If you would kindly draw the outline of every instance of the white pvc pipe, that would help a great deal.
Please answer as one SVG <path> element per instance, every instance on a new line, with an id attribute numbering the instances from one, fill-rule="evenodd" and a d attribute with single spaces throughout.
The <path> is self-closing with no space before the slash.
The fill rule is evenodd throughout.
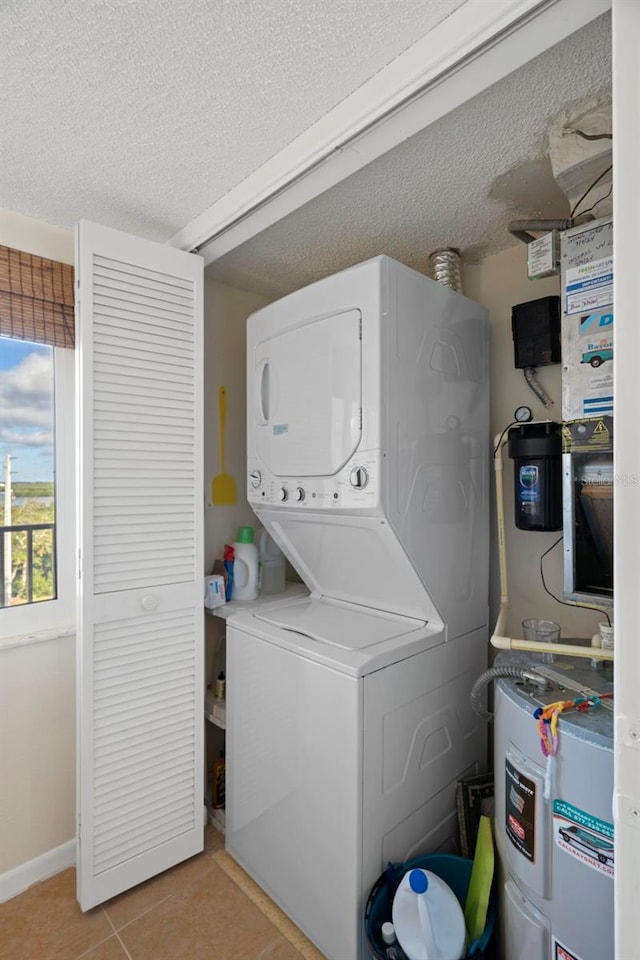
<path id="1" fill-rule="evenodd" d="M 498 649 L 506 649 L 536 652 L 550 652 L 557 655 L 573 656 L 604 660 L 613 660 L 614 656 L 613 649 L 602 649 L 601 647 L 537 641 L 528 641 L 501 636 L 494 634 L 491 638 L 491 644 Z"/>
<path id="2" fill-rule="evenodd" d="M 503 464 L 502 449 L 506 441 L 501 433 L 495 437 L 494 465 L 496 488 L 496 508 L 501 594 L 500 608 L 493 634 L 490 639 L 491 645 L 498 649 L 507 649 L 534 652 L 549 652 L 558 655 L 574 656 L 602 660 L 614 660 L 614 651 L 589 644 L 567 644 L 538 641 L 527 641 L 505 636 L 509 610 L 509 605 L 506 557 L 503 484 Z M 574 606 L 584 607 L 600 611 L 601 607 L 575 602 Z"/>

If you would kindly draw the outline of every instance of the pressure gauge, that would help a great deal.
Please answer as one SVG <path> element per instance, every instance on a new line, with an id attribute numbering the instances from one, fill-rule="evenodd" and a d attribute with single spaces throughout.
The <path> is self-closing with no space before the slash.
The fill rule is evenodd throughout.
<path id="1" fill-rule="evenodd" d="M 515 411 L 514 416 L 515 421 L 521 423 L 526 423 L 532 420 L 532 412 L 530 408 L 524 405 L 518 407 Z"/>

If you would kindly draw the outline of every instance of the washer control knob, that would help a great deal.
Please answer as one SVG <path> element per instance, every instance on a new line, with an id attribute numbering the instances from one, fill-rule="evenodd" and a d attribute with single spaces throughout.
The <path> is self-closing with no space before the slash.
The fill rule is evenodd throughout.
<path id="1" fill-rule="evenodd" d="M 367 485 L 369 478 L 366 468 L 359 466 L 361 467 L 356 467 L 351 471 L 350 478 L 350 482 L 353 487 L 357 489 L 362 489 Z"/>
<path id="2" fill-rule="evenodd" d="M 286 488 L 285 487 L 281 487 L 279 491 L 279 500 L 282 502 L 286 502 L 288 499 L 288 492 Z"/>
<path id="3" fill-rule="evenodd" d="M 300 502 L 304 501 L 305 497 L 305 490 L 301 487 L 297 487 L 294 493 L 294 497 L 295 501 Z"/>
<path id="4" fill-rule="evenodd" d="M 254 470 L 250 473 L 250 477 L 249 477 L 251 485 L 256 490 L 261 484 L 262 480 L 262 476 L 259 470 Z"/>

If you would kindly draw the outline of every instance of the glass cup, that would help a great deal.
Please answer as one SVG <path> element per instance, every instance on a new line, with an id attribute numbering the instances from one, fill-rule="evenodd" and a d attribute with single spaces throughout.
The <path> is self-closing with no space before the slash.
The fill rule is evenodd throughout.
<path id="1" fill-rule="evenodd" d="M 536 641 L 550 643 L 556 643 L 559 641 L 561 628 L 559 624 L 553 621 L 533 618 L 522 620 L 523 639 L 526 641 Z M 542 662 L 551 663 L 554 661 L 554 655 L 550 652 L 542 652 Z"/>
<path id="2" fill-rule="evenodd" d="M 613 650 L 614 646 L 614 627 L 605 622 L 598 624 L 598 631 L 601 643 L 600 644 L 602 649 L 607 650 Z"/>

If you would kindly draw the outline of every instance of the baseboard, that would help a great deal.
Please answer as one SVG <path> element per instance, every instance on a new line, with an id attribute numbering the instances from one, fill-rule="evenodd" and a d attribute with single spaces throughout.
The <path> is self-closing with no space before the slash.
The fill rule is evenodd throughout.
<path id="1" fill-rule="evenodd" d="M 0 875 L 0 903 L 8 900 L 27 889 L 34 884 L 50 877 L 76 864 L 76 840 L 71 840 L 55 848 Z"/>

